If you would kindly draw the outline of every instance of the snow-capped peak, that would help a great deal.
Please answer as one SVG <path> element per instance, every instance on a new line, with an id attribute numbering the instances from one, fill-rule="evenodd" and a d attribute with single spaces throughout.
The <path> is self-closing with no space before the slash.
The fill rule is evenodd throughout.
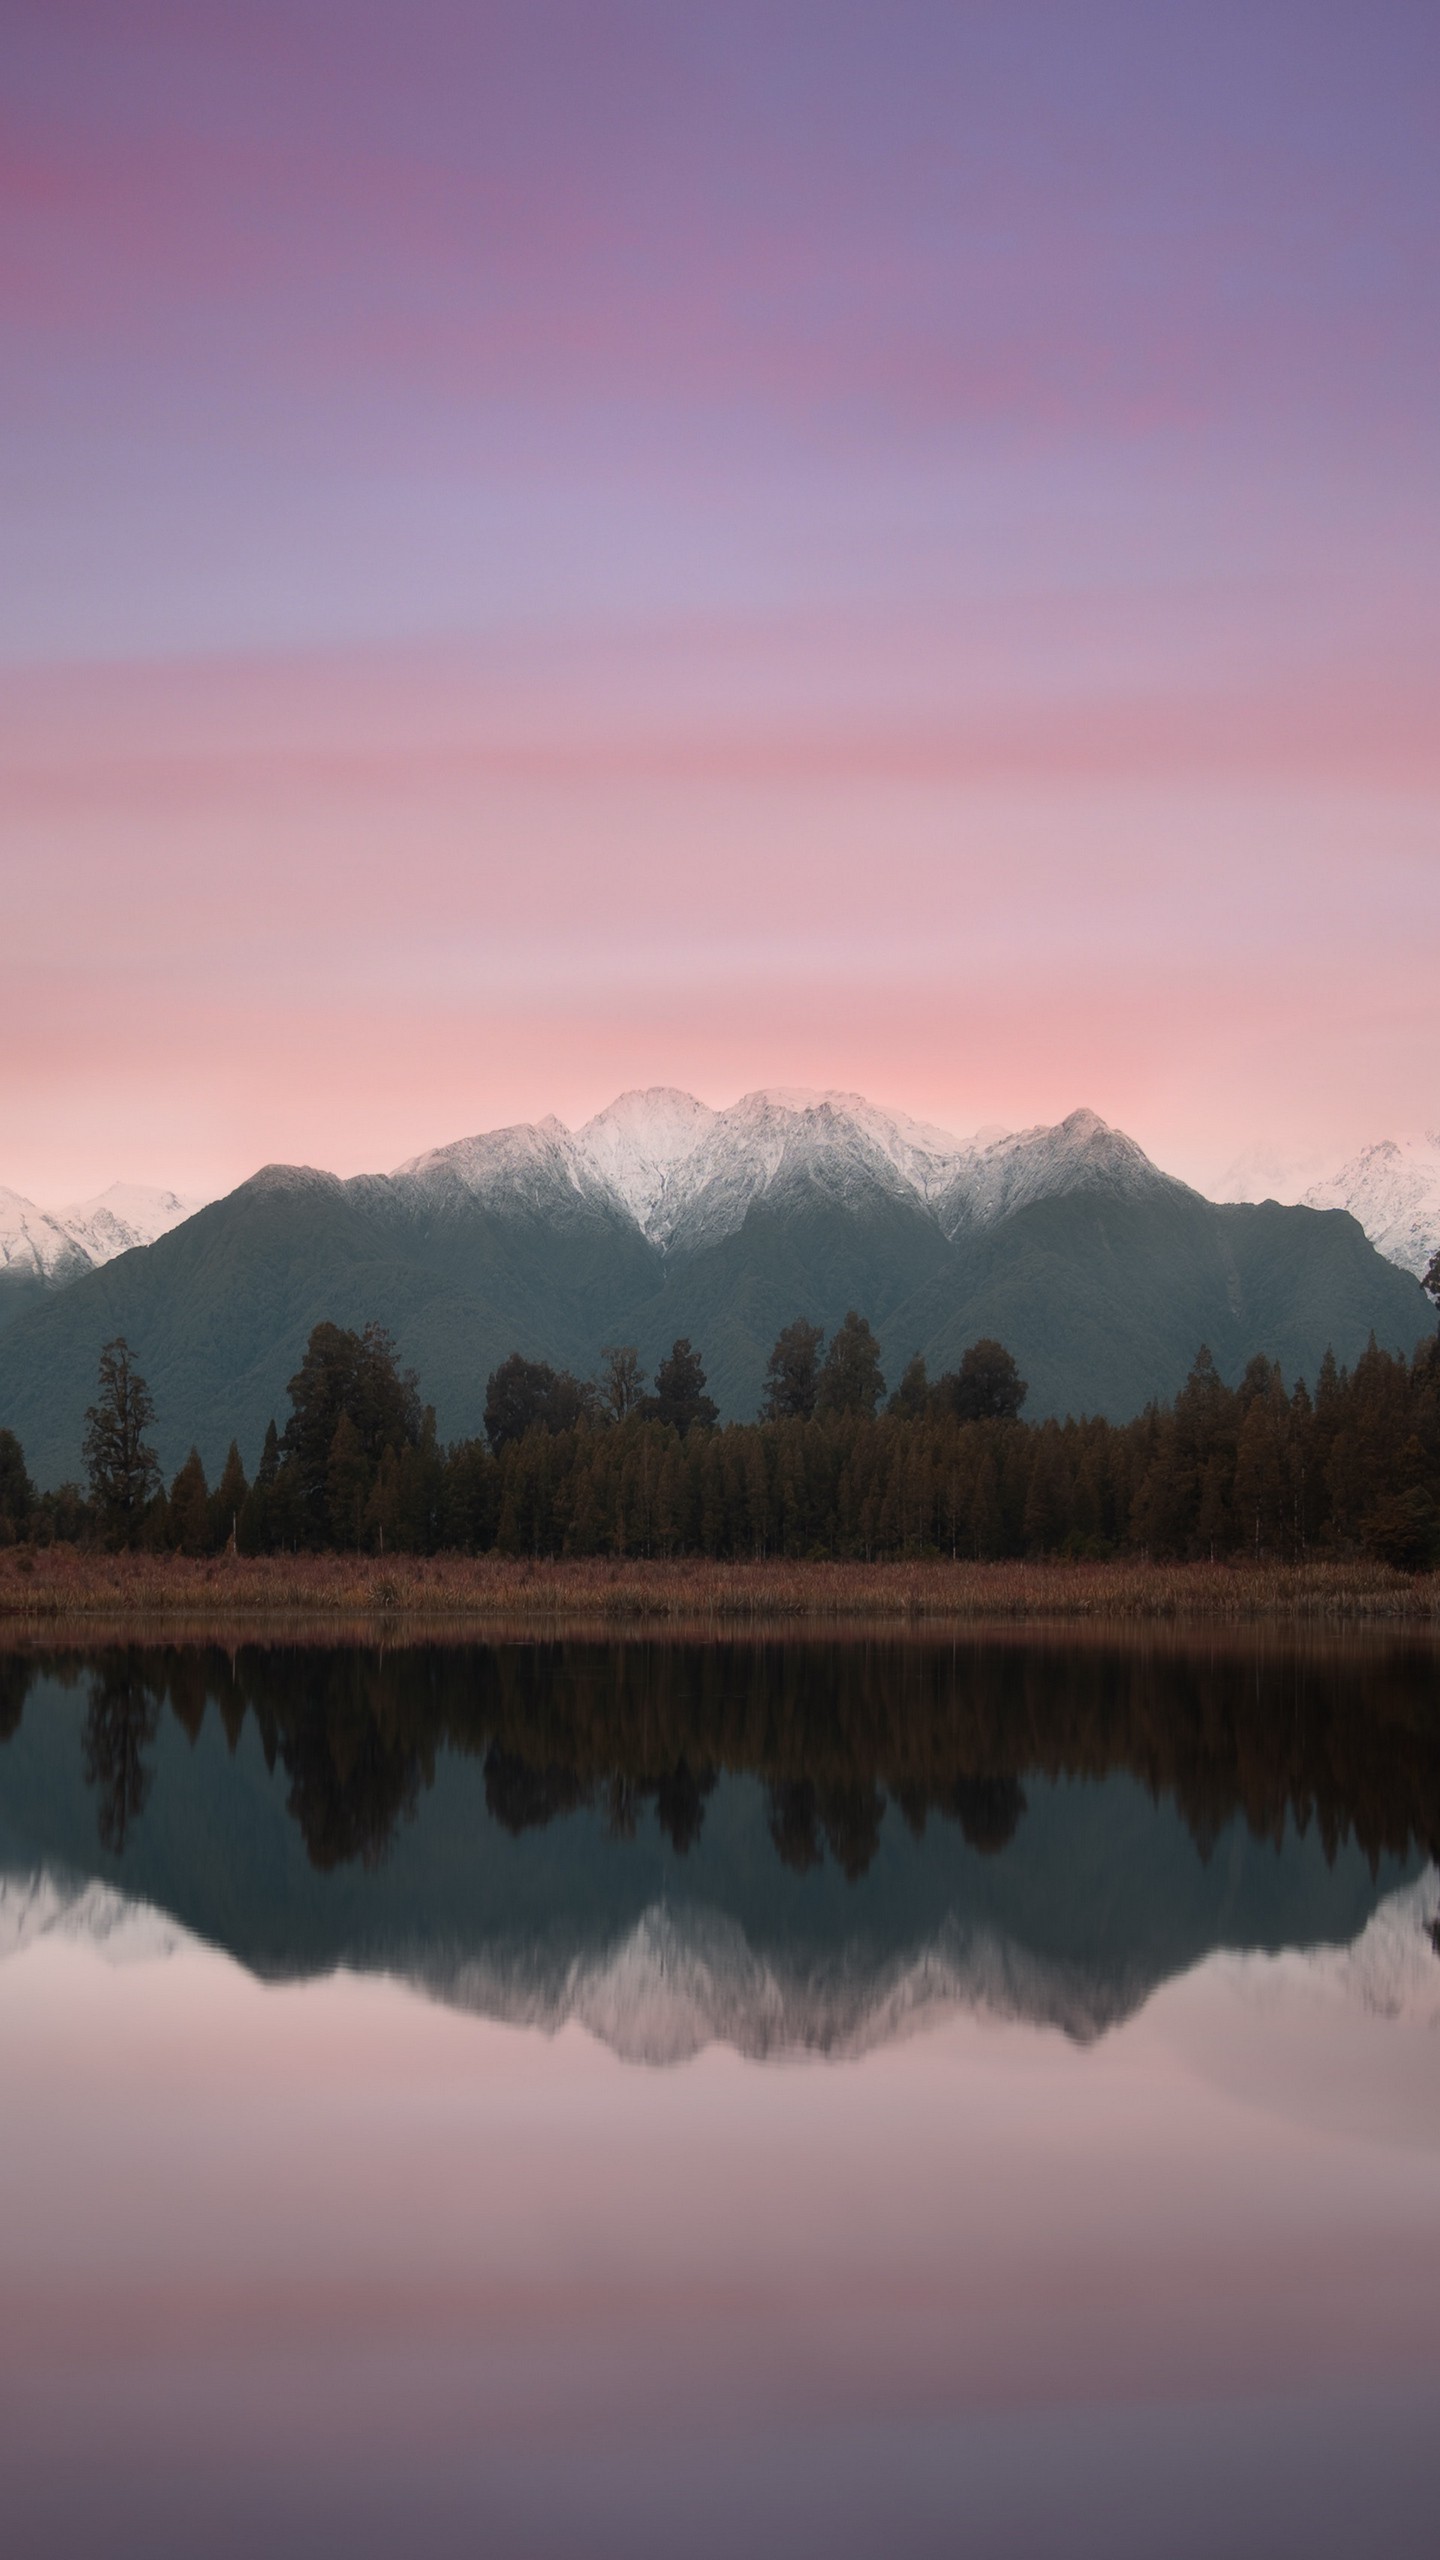
<path id="1" fill-rule="evenodd" d="M 1440 1133 L 1432 1132 L 1399 1140 L 1383 1140 L 1366 1147 L 1332 1175 L 1311 1185 L 1302 1196 L 1306 1206 L 1324 1209 L 1342 1208 L 1354 1215 L 1380 1253 L 1417 1276 L 1423 1276 L 1440 1245 Z"/>
<path id="2" fill-rule="evenodd" d="M 203 1203 L 170 1190 L 118 1183 L 93 1199 L 51 1212 L 42 1210 L 12 1191 L 0 1188 L 0 1273 L 48 1282 L 69 1280 L 135 1247 L 150 1244 L 195 1213 Z"/>
<path id="3" fill-rule="evenodd" d="M 664 1246 L 714 1241 L 739 1226 L 754 1201 L 790 1185 L 819 1184 L 845 1196 L 867 1182 L 924 1201 L 942 1189 L 960 1153 L 959 1142 L 948 1134 L 879 1110 L 856 1094 L 778 1088 L 758 1089 L 718 1112 L 668 1087 L 625 1095 L 581 1129 L 576 1145 L 651 1240 Z"/>
<path id="4" fill-rule="evenodd" d="M 972 1147 L 958 1165 L 937 1209 L 943 1229 L 951 1237 L 966 1228 L 986 1227 L 1037 1201 L 1081 1190 L 1102 1189 L 1132 1198 L 1170 1181 L 1127 1134 L 1111 1127 L 1092 1110 L 1081 1107 L 1054 1126 L 1037 1126 L 993 1139 L 988 1145 Z"/>
<path id="5" fill-rule="evenodd" d="M 1166 1180 L 1133 1141 L 1084 1109 L 1059 1124 L 969 1142 L 845 1091 L 760 1087 L 720 1110 L 672 1087 L 626 1091 L 572 1135 L 556 1118 L 464 1139 L 410 1160 L 391 1179 L 421 1188 L 430 1202 L 481 1198 L 519 1210 L 598 1209 L 628 1219 L 661 1249 L 692 1249 L 736 1231 L 755 1202 L 817 1195 L 853 1203 L 883 1194 L 931 1214 L 947 1233 L 990 1223 L 1033 1200 L 1070 1190 L 1100 1187 L 1132 1194 Z"/>
<path id="6" fill-rule="evenodd" d="M 691 1095 L 673 1088 L 659 1087 L 625 1092 L 588 1122 L 578 1133 L 577 1147 L 648 1235 L 663 1221 L 664 1204 L 680 1170 L 688 1163 L 720 1115 Z"/>
<path id="7" fill-rule="evenodd" d="M 953 1134 L 874 1105 L 858 1095 L 834 1091 L 810 1098 L 813 1105 L 822 1106 L 859 1130 L 911 1188 L 927 1200 L 944 1188 L 968 1150 Z"/>
<path id="8" fill-rule="evenodd" d="M 9 1277 L 39 1280 L 75 1276 L 88 1264 L 78 1247 L 56 1218 L 15 1192 L 0 1187 L 0 1271 Z"/>
<path id="9" fill-rule="evenodd" d="M 395 1169 L 393 1183 L 420 1191 L 431 1204 L 497 1198 L 516 1208 L 542 1211 L 575 1206 L 584 1195 L 608 1197 L 571 1132 L 552 1114 L 536 1124 L 519 1124 L 467 1137 L 428 1151 Z"/>
<path id="10" fill-rule="evenodd" d="M 57 1219 L 87 1251 L 96 1266 L 137 1245 L 148 1245 L 194 1214 L 203 1202 L 173 1191 L 117 1182 L 96 1198 L 56 1212 Z"/>

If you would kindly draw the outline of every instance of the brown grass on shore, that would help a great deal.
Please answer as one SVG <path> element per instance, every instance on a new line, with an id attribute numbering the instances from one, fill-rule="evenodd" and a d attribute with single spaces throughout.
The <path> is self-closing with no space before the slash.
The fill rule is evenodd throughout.
<path id="1" fill-rule="evenodd" d="M 98 1555 L 61 1547 L 0 1550 L 0 1624 L 35 1627 L 41 1621 L 144 1621 L 158 1630 L 183 1620 L 188 1630 L 225 1623 L 377 1621 L 409 1631 L 444 1620 L 448 1631 L 505 1623 L 509 1628 L 602 1625 L 707 1628 L 805 1622 L 821 1627 L 980 1620 L 1130 1620 L 1277 1621 L 1332 1625 L 1369 1621 L 1440 1627 L 1440 1574 L 1411 1578 L 1374 1563 L 1324 1562 L 1300 1565 L 1019 1562 L 888 1563 L 545 1560 L 448 1555 L 429 1558 Z"/>

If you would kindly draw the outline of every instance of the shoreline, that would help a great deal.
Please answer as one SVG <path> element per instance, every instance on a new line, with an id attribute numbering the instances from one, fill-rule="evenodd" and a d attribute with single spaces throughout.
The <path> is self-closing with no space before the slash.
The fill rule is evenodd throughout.
<path id="1" fill-rule="evenodd" d="M 1362 1561 L 1294 1565 L 1059 1561 L 866 1563 L 663 1561 L 444 1556 L 179 1557 L 14 1548 L 0 1551 L 0 1634 L 141 1624 L 175 1636 L 180 1625 L 200 1636 L 222 1624 L 337 1628 L 341 1620 L 399 1633 L 513 1630 L 803 1628 L 834 1635 L 978 1622 L 1272 1624 L 1334 1628 L 1368 1624 L 1440 1630 L 1440 1573 L 1414 1577 Z"/>

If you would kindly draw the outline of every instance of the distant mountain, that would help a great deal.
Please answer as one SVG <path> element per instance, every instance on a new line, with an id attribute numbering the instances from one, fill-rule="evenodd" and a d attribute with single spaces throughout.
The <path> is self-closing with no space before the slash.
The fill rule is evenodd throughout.
<path id="1" fill-rule="evenodd" d="M 1422 1277 L 1440 1244 L 1440 1132 L 1401 1141 L 1385 1140 L 1364 1149 L 1332 1176 L 1313 1184 L 1304 1194 L 1305 1203 L 1319 1209 L 1343 1208 L 1356 1217 L 1380 1252 L 1403 1268 Z"/>
<path id="2" fill-rule="evenodd" d="M 753 1205 L 790 1203 L 817 1189 L 841 1204 L 874 1194 L 931 1208 L 943 1232 L 1002 1214 L 1018 1179 L 1027 1197 L 1066 1186 L 1078 1154 L 1097 1143 L 1104 1124 L 1081 1112 L 1058 1131 L 1034 1130 L 981 1147 L 964 1145 L 946 1133 L 880 1110 L 857 1095 L 770 1090 L 748 1095 L 730 1109 L 718 1112 L 671 1088 L 626 1093 L 573 1135 L 554 1119 L 462 1140 L 400 1166 L 392 1180 L 434 1199 L 524 1199 L 558 1214 L 581 1201 L 621 1215 L 667 1253 L 717 1243 L 741 1226 Z M 1141 1166 L 1146 1161 L 1128 1140 L 1104 1133 Z"/>
<path id="3" fill-rule="evenodd" d="M 1331 1172 L 1315 1156 L 1293 1162 L 1261 1147 L 1251 1149 L 1230 1168 L 1221 1189 L 1226 1200 L 1259 1202 L 1267 1197 L 1323 1209 L 1343 1209 L 1356 1218 L 1378 1251 L 1402 1268 L 1422 1277 L 1440 1244 L 1440 1131 L 1396 1140 L 1387 1138 L 1367 1146 Z"/>
<path id="4" fill-rule="evenodd" d="M 173 1469 L 194 1440 L 213 1470 L 234 1433 L 250 1463 L 316 1320 L 387 1322 L 436 1406 L 442 1437 L 480 1428 L 487 1374 L 512 1348 L 590 1372 L 608 1343 L 633 1342 L 651 1367 L 679 1333 L 698 1344 L 724 1415 L 753 1415 L 774 1334 L 799 1312 L 830 1328 L 854 1305 L 875 1324 L 891 1380 L 917 1350 L 939 1371 L 983 1333 L 1006 1341 L 1031 1384 L 1030 1414 L 1090 1409 L 1121 1418 L 1177 1388 L 1202 1340 L 1232 1377 L 1259 1351 L 1312 1378 L 1327 1345 L 1350 1361 L 1370 1335 L 1407 1352 L 1434 1321 L 1419 1286 L 1378 1255 L 1350 1215 L 1270 1204 L 1217 1206 L 1154 1166 L 1134 1142 L 1084 1110 L 1057 1125 L 965 1144 L 845 1094 L 755 1093 L 723 1112 L 667 1089 L 625 1096 L 575 1134 L 554 1119 L 460 1140 L 383 1175 L 344 1180 L 310 1169 L 273 1166 L 157 1239 L 49 1293 L 0 1335 L 0 1419 L 18 1432 L 41 1482 L 75 1474 L 100 1343 L 125 1333 L 156 1395 L 161 1462 Z"/>
<path id="5" fill-rule="evenodd" d="M 98 1197 L 70 1208 L 47 1212 L 15 1193 L 0 1186 L 0 1327 L 50 1292 L 138 1246 L 149 1245 L 192 1214 L 201 1203 L 168 1190 L 116 1183 Z"/>

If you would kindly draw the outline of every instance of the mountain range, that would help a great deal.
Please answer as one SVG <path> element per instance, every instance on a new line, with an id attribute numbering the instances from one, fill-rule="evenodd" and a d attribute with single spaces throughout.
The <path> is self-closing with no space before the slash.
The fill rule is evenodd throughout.
<path id="1" fill-rule="evenodd" d="M 124 1332 L 156 1396 L 158 1453 L 168 1471 L 194 1442 L 212 1470 L 234 1435 L 251 1464 L 315 1321 L 386 1322 L 435 1406 L 442 1438 L 480 1429 L 488 1372 L 514 1348 L 589 1374 L 608 1343 L 633 1342 L 649 1366 L 683 1333 L 699 1346 L 724 1417 L 753 1415 L 775 1333 L 800 1312 L 830 1329 L 852 1305 L 874 1323 L 891 1383 L 914 1352 L 942 1371 L 980 1334 L 1005 1340 L 1030 1383 L 1030 1415 L 1086 1410 L 1123 1418 L 1178 1388 L 1202 1340 L 1231 1378 L 1258 1352 L 1312 1379 L 1327 1346 L 1352 1361 L 1370 1335 L 1408 1353 L 1434 1320 L 1417 1281 L 1381 1255 L 1344 1209 L 1212 1201 L 1155 1166 L 1134 1141 L 1083 1109 L 1056 1125 L 965 1143 L 848 1094 L 763 1091 L 719 1112 L 676 1090 L 627 1093 L 576 1133 L 553 1118 L 455 1141 L 383 1175 L 343 1179 L 309 1168 L 269 1165 L 225 1198 L 66 1280 L 58 1264 L 0 1334 L 0 1420 L 18 1432 L 39 1482 L 75 1476 L 100 1343 Z"/>

